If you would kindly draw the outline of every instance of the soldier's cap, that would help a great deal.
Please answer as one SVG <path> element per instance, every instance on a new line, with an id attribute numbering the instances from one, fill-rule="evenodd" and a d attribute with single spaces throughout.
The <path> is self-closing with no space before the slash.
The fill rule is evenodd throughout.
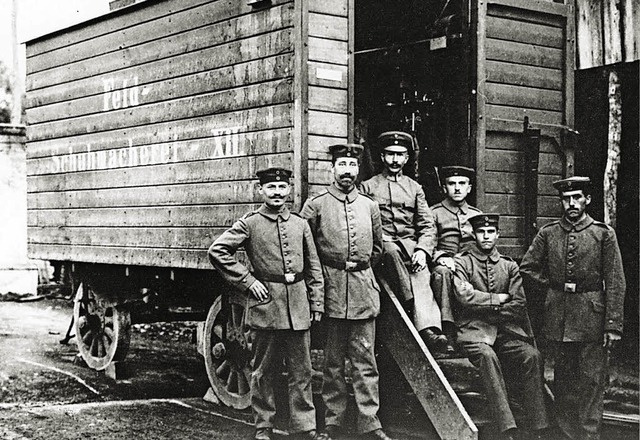
<path id="1" fill-rule="evenodd" d="M 484 214 L 479 214 L 472 217 L 468 219 L 468 220 L 472 227 L 474 231 L 482 227 L 488 227 L 493 226 L 499 229 L 499 219 L 500 215 L 492 213 L 488 213 Z"/>
<path id="2" fill-rule="evenodd" d="M 388 131 L 380 134 L 377 139 L 377 144 L 381 151 L 394 152 L 407 152 L 413 149 L 413 139 L 411 135 L 407 133 L 399 131 Z"/>
<path id="3" fill-rule="evenodd" d="M 591 184 L 591 181 L 589 177 L 579 176 L 574 176 L 569 178 L 563 179 L 553 182 L 554 188 L 558 190 L 560 193 L 568 191 L 582 190 L 589 189 Z"/>
<path id="4" fill-rule="evenodd" d="M 361 156 L 364 149 L 363 145 L 357 144 L 338 144 L 329 146 L 329 150 L 332 156 L 333 160 L 343 157 L 350 157 L 355 158 L 359 160 Z"/>
<path id="5" fill-rule="evenodd" d="M 291 171 L 283 168 L 273 167 L 271 168 L 265 169 L 257 171 L 256 174 L 259 179 L 260 184 L 264 184 L 276 181 L 280 181 L 288 183 L 292 173 Z"/>
<path id="6" fill-rule="evenodd" d="M 448 177 L 461 176 L 469 178 L 471 181 L 474 177 L 475 171 L 471 168 L 463 166 L 444 166 L 440 168 L 440 178 L 443 185 Z"/>

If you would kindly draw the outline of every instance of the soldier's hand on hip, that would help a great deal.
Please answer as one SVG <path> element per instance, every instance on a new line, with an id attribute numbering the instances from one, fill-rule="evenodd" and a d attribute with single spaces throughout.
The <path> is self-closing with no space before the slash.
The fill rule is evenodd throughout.
<path id="1" fill-rule="evenodd" d="M 498 295 L 497 293 L 500 304 L 503 304 L 508 302 L 511 298 L 509 294 L 501 293 L 499 294 Z"/>
<path id="2" fill-rule="evenodd" d="M 442 257 L 438 259 L 437 263 L 440 265 L 445 266 L 452 271 L 455 271 L 455 262 L 453 258 L 451 257 Z"/>
<path id="3" fill-rule="evenodd" d="M 320 322 L 322 318 L 322 312 L 319 312 L 315 311 L 311 313 L 311 318 L 312 322 Z"/>
<path id="4" fill-rule="evenodd" d="M 609 349 L 613 348 L 617 343 L 617 342 L 621 340 L 621 335 L 618 333 L 614 331 L 606 331 L 604 335 L 604 339 L 603 346 Z"/>
<path id="5" fill-rule="evenodd" d="M 415 274 L 415 272 L 419 272 L 425 269 L 427 264 L 426 252 L 420 249 L 418 249 L 413 253 L 412 258 L 412 270 Z"/>
<path id="6" fill-rule="evenodd" d="M 250 291 L 256 299 L 262 302 L 268 299 L 269 294 L 268 290 L 264 284 L 258 280 L 255 280 L 249 288 Z"/>

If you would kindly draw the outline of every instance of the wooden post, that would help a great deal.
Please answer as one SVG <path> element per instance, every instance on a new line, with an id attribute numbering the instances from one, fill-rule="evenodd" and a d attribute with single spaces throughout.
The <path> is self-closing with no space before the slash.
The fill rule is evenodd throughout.
<path id="1" fill-rule="evenodd" d="M 607 161 L 603 180 L 604 192 L 604 222 L 614 227 L 616 224 L 616 209 L 618 169 L 620 164 L 622 121 L 622 107 L 620 79 L 615 69 L 609 72 L 609 86 L 608 90 L 609 112 L 608 144 Z"/>
<path id="2" fill-rule="evenodd" d="M 18 0 L 13 0 L 12 4 L 11 19 L 12 32 L 11 33 L 12 67 L 13 71 L 11 75 L 12 92 L 13 96 L 12 102 L 11 123 L 17 125 L 22 123 L 22 97 L 25 89 L 24 82 L 24 73 L 21 68 L 21 60 L 24 56 L 20 51 L 20 47 L 18 41 L 17 19 L 18 9 Z"/>

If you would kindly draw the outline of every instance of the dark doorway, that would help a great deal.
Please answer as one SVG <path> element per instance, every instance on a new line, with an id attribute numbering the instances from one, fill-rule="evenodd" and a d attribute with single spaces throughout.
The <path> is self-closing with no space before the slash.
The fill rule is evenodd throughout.
<path id="1" fill-rule="evenodd" d="M 469 45 L 467 4 L 465 0 L 396 1 L 378 0 L 358 0 L 355 7 L 355 110 L 356 132 L 367 144 L 372 162 L 365 173 L 373 174 L 379 170 L 379 153 L 375 147 L 375 139 L 382 131 L 401 130 L 411 133 L 417 141 L 416 153 L 405 169 L 406 174 L 418 180 L 424 187 L 430 205 L 440 201 L 441 194 L 437 177 L 437 167 L 454 164 L 473 165 L 473 156 L 469 146 Z"/>

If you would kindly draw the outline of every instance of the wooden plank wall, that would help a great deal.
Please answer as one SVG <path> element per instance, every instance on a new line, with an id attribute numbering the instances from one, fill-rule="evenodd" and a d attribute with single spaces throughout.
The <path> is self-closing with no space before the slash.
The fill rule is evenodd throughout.
<path id="1" fill-rule="evenodd" d="M 254 10 L 245 3 L 219 0 L 150 1 L 27 44 L 28 193 L 29 256 L 42 259 L 189 268 L 209 268 L 205 250 L 221 231 L 259 202 L 254 177 L 256 169 L 276 165 L 291 167 L 295 157 L 292 138 L 294 90 L 294 1 L 274 0 L 269 8 Z"/>
<path id="2" fill-rule="evenodd" d="M 557 129 L 567 123 L 565 89 L 568 85 L 565 73 L 565 19 L 561 16 L 510 7 L 517 2 L 505 1 L 506 5 L 489 4 L 485 25 L 485 73 L 483 89 L 485 103 L 486 137 L 484 149 L 478 152 L 483 168 L 482 196 L 478 206 L 485 211 L 501 213 L 501 251 L 518 259 L 526 250 L 524 225 L 525 201 L 523 120 L 526 115 L 534 127 L 544 127 L 539 157 L 538 200 L 538 227 L 560 216 L 560 206 L 552 182 L 562 177 L 564 163 Z M 548 8 L 560 8 L 562 5 L 552 5 Z"/>
<path id="3" fill-rule="evenodd" d="M 313 195 L 324 190 L 324 186 L 330 181 L 330 157 L 328 153 L 328 147 L 333 144 L 347 142 L 350 106 L 349 84 L 351 75 L 350 55 L 349 46 L 354 43 L 350 37 L 351 28 L 349 24 L 352 12 L 348 0 L 309 0 L 308 33 L 309 48 L 308 55 L 308 69 L 309 85 L 308 105 L 309 115 L 308 119 L 309 181 L 309 195 Z"/>
<path id="4" fill-rule="evenodd" d="M 576 0 L 576 32 L 577 36 L 576 69 L 584 69 L 623 62 L 632 62 L 640 59 L 640 3 L 636 0 Z"/>

